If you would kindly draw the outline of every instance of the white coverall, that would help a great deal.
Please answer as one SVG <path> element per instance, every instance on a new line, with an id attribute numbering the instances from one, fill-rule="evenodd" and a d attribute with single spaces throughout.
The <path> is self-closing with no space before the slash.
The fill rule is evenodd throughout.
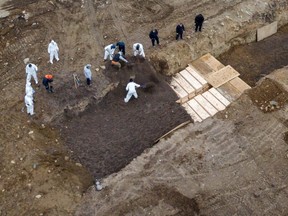
<path id="1" fill-rule="evenodd" d="M 57 43 L 53 40 L 52 39 L 48 46 L 48 52 L 50 55 L 50 63 L 53 64 L 53 59 L 55 58 L 58 62 L 59 60 L 58 54 L 59 50 Z"/>
<path id="2" fill-rule="evenodd" d="M 26 95 L 29 94 L 33 96 L 33 95 L 35 92 L 36 91 L 32 88 L 31 83 L 32 82 L 27 82 L 26 85 L 25 91 Z"/>
<path id="3" fill-rule="evenodd" d="M 38 84 L 38 80 L 37 75 L 38 69 L 36 65 L 31 63 L 29 63 L 28 65 L 27 63 L 26 70 L 26 75 L 27 75 L 26 79 L 26 83 L 32 82 L 31 81 L 31 77 L 33 77 L 36 84 Z"/>
<path id="4" fill-rule="evenodd" d="M 134 56 L 140 55 L 141 56 L 144 58 L 145 58 L 145 55 L 143 45 L 139 43 L 135 43 L 134 45 L 133 43 L 133 52 Z M 137 45 L 139 45 L 139 50 L 136 49 Z"/>
<path id="5" fill-rule="evenodd" d="M 27 108 L 27 114 L 34 115 L 34 107 L 33 98 L 32 94 L 26 94 L 25 97 L 25 104 Z"/>
<path id="6" fill-rule="evenodd" d="M 136 98 L 138 98 L 137 91 L 136 93 L 136 88 L 140 87 L 140 85 L 135 83 L 136 82 L 131 81 L 127 84 L 126 88 L 126 92 L 127 90 L 128 92 L 126 96 L 126 98 L 124 98 L 125 103 L 127 103 L 130 99 L 132 96 L 132 95 Z"/>
<path id="7" fill-rule="evenodd" d="M 111 60 L 112 60 L 116 47 L 114 44 L 111 44 L 109 45 L 104 48 L 104 61 L 107 60 L 108 56 L 110 59 Z"/>
<path id="8" fill-rule="evenodd" d="M 84 74 L 86 78 L 86 79 L 90 79 L 91 80 L 92 79 L 91 66 L 92 65 L 88 64 L 86 66 L 85 64 L 84 70 Z"/>

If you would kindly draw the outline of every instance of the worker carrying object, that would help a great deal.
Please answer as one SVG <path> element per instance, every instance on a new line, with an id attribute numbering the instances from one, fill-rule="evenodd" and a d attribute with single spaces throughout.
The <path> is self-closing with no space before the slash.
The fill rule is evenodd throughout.
<path id="1" fill-rule="evenodd" d="M 152 29 L 149 35 L 149 36 L 151 40 L 153 48 L 155 46 L 155 42 L 156 40 L 158 46 L 160 44 L 159 41 L 158 33 L 157 29 L 153 29 L 153 31 Z"/>
<path id="2" fill-rule="evenodd" d="M 123 53 L 123 56 L 125 56 L 125 43 L 122 41 L 120 41 L 116 43 L 117 48 L 118 46 L 119 51 Z"/>
<path id="3" fill-rule="evenodd" d="M 198 14 L 195 18 L 195 32 L 197 32 L 199 30 L 201 32 L 203 21 L 204 23 L 204 18 L 202 14 Z"/>
<path id="4" fill-rule="evenodd" d="M 91 68 L 91 64 L 88 64 L 84 66 L 84 74 L 86 78 L 86 82 L 88 86 L 91 84 L 92 77 Z"/>
<path id="5" fill-rule="evenodd" d="M 109 56 L 110 61 L 111 60 L 112 60 L 116 47 L 114 44 L 111 44 L 107 46 L 104 48 L 104 61 L 106 61 Z"/>
<path id="6" fill-rule="evenodd" d="M 28 115 L 32 115 L 36 114 L 34 112 L 34 105 L 32 92 L 29 92 L 29 93 L 25 95 L 24 101 L 27 109 L 27 113 Z"/>
<path id="7" fill-rule="evenodd" d="M 140 86 L 140 85 L 134 82 L 133 79 L 130 79 L 129 82 L 126 87 L 126 91 L 128 91 L 128 92 L 125 98 L 124 97 L 124 102 L 127 103 L 133 95 L 136 98 L 138 98 L 137 91 L 136 93 L 136 88 L 139 88 Z"/>
<path id="8" fill-rule="evenodd" d="M 59 55 L 58 57 L 59 48 L 57 44 L 54 40 L 51 40 L 51 41 L 48 46 L 48 52 L 50 55 L 50 63 L 53 64 L 53 59 L 55 58 L 58 62 L 59 60 Z"/>
<path id="9" fill-rule="evenodd" d="M 42 83 L 45 87 L 46 89 L 49 93 L 53 93 L 53 86 L 51 84 L 53 81 L 53 76 L 50 74 L 46 74 L 43 78 Z"/>
<path id="10" fill-rule="evenodd" d="M 133 43 L 133 52 L 134 56 L 140 55 L 141 56 L 144 58 L 145 58 L 145 55 L 143 45 L 139 43 L 135 43 L 134 45 Z"/>
<path id="11" fill-rule="evenodd" d="M 185 28 L 183 24 L 181 23 L 177 25 L 176 30 L 176 40 L 178 40 L 180 36 L 180 39 L 184 39 L 183 38 L 183 33 L 185 30 Z"/>
<path id="12" fill-rule="evenodd" d="M 38 80 L 37 75 L 38 69 L 36 65 L 31 63 L 28 63 L 26 66 L 26 83 L 32 82 L 31 81 L 31 77 L 33 77 L 36 84 L 38 85 Z"/>
<path id="13" fill-rule="evenodd" d="M 125 61 L 123 62 L 128 63 L 128 61 L 121 55 L 123 55 L 122 52 L 117 52 L 119 53 L 115 54 L 111 62 L 111 65 L 116 66 L 117 66 L 120 70 L 121 66 L 120 60 Z"/>

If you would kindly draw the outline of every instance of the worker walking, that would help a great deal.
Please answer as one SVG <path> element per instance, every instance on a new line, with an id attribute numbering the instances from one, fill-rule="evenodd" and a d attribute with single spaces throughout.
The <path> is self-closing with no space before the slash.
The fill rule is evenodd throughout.
<path id="1" fill-rule="evenodd" d="M 180 36 L 180 39 L 184 39 L 183 38 L 183 33 L 185 30 L 185 28 L 183 24 L 181 23 L 177 25 L 176 30 L 176 40 L 178 40 Z"/>
<path id="2" fill-rule="evenodd" d="M 119 53 L 115 54 L 111 62 L 111 65 L 118 67 L 120 70 L 121 66 L 120 60 L 126 62 L 124 63 L 128 63 L 128 62 L 123 56 L 122 52 L 117 52 Z"/>
<path id="3" fill-rule="evenodd" d="M 54 40 L 51 40 L 51 41 L 48 46 L 48 52 L 50 55 L 50 63 L 53 64 L 53 59 L 55 58 L 58 62 L 59 60 L 59 55 L 58 57 L 59 48 L 57 44 Z"/>
<path id="4" fill-rule="evenodd" d="M 118 46 L 119 51 L 122 52 L 123 56 L 125 56 L 125 43 L 122 41 L 120 41 L 116 43 L 116 46 Z"/>
<path id="5" fill-rule="evenodd" d="M 53 81 L 53 76 L 51 74 L 47 74 L 43 77 L 42 84 L 46 87 L 44 88 L 48 91 L 46 92 L 53 93 L 53 86 L 51 84 Z"/>
<path id="6" fill-rule="evenodd" d="M 159 41 L 158 33 L 157 29 L 153 29 L 150 33 L 149 36 L 151 40 L 153 48 L 155 46 L 155 42 L 156 40 L 158 46 L 160 44 Z"/>
<path id="7" fill-rule="evenodd" d="M 109 56 L 110 61 L 111 60 L 112 60 L 116 47 L 114 44 L 111 44 L 107 46 L 104 48 L 104 61 L 106 61 Z"/>
<path id="8" fill-rule="evenodd" d="M 139 88 L 140 86 L 140 85 L 134 82 L 133 79 L 130 79 L 129 82 L 126 87 L 126 91 L 128 91 L 128 92 L 125 98 L 124 97 L 124 102 L 127 103 L 133 95 L 136 98 L 138 98 L 137 91 L 136 93 L 136 88 Z"/>
<path id="9" fill-rule="evenodd" d="M 31 63 L 30 63 L 26 65 L 26 83 L 31 82 L 31 77 L 33 77 L 36 84 L 37 86 L 38 84 L 38 80 L 37 75 L 38 69 L 36 65 Z"/>
<path id="10" fill-rule="evenodd" d="M 134 56 L 140 55 L 141 56 L 144 58 L 145 58 L 145 55 L 143 45 L 139 43 L 135 43 L 134 45 L 133 43 L 133 52 Z"/>
<path id="11" fill-rule="evenodd" d="M 84 74 L 86 78 L 86 82 L 88 86 L 91 84 L 92 77 L 91 68 L 91 64 L 87 64 L 86 66 L 85 64 L 84 70 Z"/>
<path id="12" fill-rule="evenodd" d="M 26 94 L 24 99 L 27 110 L 27 114 L 30 115 L 32 115 L 36 114 L 34 112 L 34 107 L 33 96 L 31 92 L 27 94 Z"/>
<path id="13" fill-rule="evenodd" d="M 195 18 L 195 32 L 197 32 L 199 30 L 201 32 L 203 21 L 204 23 L 204 18 L 202 14 L 198 14 Z"/>

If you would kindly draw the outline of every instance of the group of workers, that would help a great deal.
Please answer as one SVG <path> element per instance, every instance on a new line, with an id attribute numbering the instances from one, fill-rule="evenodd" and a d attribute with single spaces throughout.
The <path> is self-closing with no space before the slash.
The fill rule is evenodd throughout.
<path id="1" fill-rule="evenodd" d="M 29 63 L 26 66 L 26 80 L 25 95 L 24 100 L 27 110 L 27 114 L 31 116 L 35 114 L 34 109 L 34 95 L 35 91 L 32 86 L 31 83 L 31 79 L 33 78 L 35 83 L 38 87 L 40 86 L 38 80 L 37 74 L 38 72 L 38 68 L 35 64 Z M 57 43 L 53 40 L 49 43 L 48 48 L 48 52 L 50 56 L 50 63 L 53 64 L 54 57 L 58 62 L 59 60 L 58 54 L 59 50 Z M 46 74 L 42 79 L 42 83 L 45 87 L 47 91 L 48 92 L 52 93 L 53 91 L 53 87 L 54 86 L 50 85 L 53 81 L 53 76 L 50 74 Z"/>
<path id="2" fill-rule="evenodd" d="M 29 62 L 26 66 L 26 80 L 25 99 L 25 103 L 27 110 L 28 115 L 34 115 L 34 100 L 33 95 L 36 91 L 32 88 L 31 81 L 32 76 L 37 86 L 39 86 L 38 81 L 37 75 L 38 69 L 36 65 Z M 104 62 L 108 59 L 111 60 L 111 65 L 116 67 L 121 68 L 121 62 L 129 63 L 125 56 L 126 52 L 125 48 L 125 44 L 123 41 L 119 41 L 115 44 L 110 44 L 104 48 Z M 126 87 L 127 94 L 124 100 L 127 103 L 133 95 L 135 98 L 139 98 L 135 89 L 142 86 L 136 83 L 135 83 L 133 79 L 130 79 Z M 53 60 L 55 59 L 59 62 L 59 48 L 57 43 L 52 39 L 48 46 L 48 51 L 50 59 L 49 63 L 53 64 Z M 42 83 L 47 91 L 47 92 L 52 93 L 53 91 L 53 87 L 51 84 L 53 81 L 53 77 L 51 74 L 47 74 L 42 78 Z M 140 43 L 134 43 L 132 47 L 134 56 L 140 56 L 145 58 L 145 55 L 143 45 Z M 87 85 L 90 86 L 92 78 L 91 68 L 91 64 L 85 65 L 83 70 Z M 157 29 L 152 29 L 149 35 L 153 48 L 155 44 L 160 45 Z M 195 32 L 202 30 L 202 25 L 204 21 L 204 18 L 202 14 L 198 14 L 195 18 Z M 185 26 L 181 23 L 176 26 L 176 40 L 183 39 L 183 34 L 185 30 Z M 115 55 L 114 53 L 117 47 L 118 51 Z"/>

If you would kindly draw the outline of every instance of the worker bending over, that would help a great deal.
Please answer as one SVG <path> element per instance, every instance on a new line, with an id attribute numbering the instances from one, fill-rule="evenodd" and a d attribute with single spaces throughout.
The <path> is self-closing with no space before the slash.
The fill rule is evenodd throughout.
<path id="1" fill-rule="evenodd" d="M 46 74 L 43 79 L 42 82 L 42 83 L 45 87 L 47 91 L 47 92 L 52 93 L 53 93 L 53 86 L 51 84 L 53 81 L 53 76 L 50 74 Z"/>
<path id="2" fill-rule="evenodd" d="M 104 61 L 106 61 L 109 56 L 110 61 L 111 60 L 112 60 L 116 47 L 114 44 L 111 44 L 107 46 L 104 48 Z"/>
<path id="3" fill-rule="evenodd" d="M 122 52 L 117 52 L 119 53 L 115 54 L 111 62 L 111 65 L 116 66 L 117 66 L 120 70 L 121 66 L 120 60 L 125 61 L 123 62 L 128 63 L 128 61 L 121 55 L 123 55 Z"/>
<path id="4" fill-rule="evenodd" d="M 138 56 L 137 55 L 144 57 L 142 58 L 145 58 L 145 55 L 143 45 L 139 43 L 135 43 L 134 45 L 133 43 L 133 52 L 134 56 Z"/>

